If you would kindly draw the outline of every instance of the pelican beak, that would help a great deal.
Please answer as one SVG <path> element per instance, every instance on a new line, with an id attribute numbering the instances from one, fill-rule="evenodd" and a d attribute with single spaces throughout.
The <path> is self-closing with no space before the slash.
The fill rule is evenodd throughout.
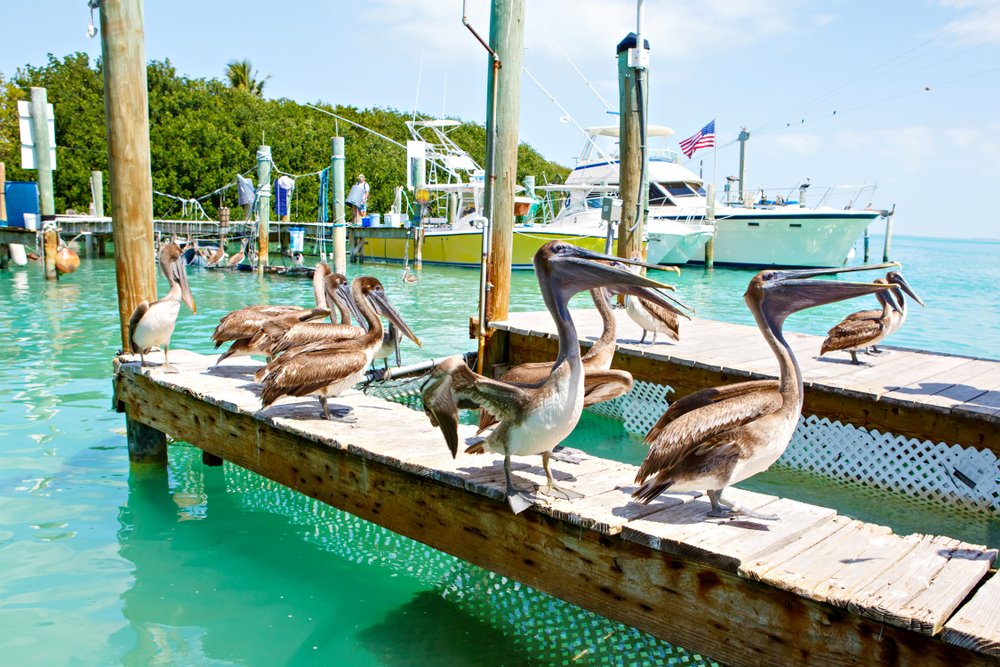
<path id="1" fill-rule="evenodd" d="M 186 271 L 183 256 L 176 258 L 173 264 L 174 274 L 181 288 L 181 295 L 184 302 L 190 309 L 193 314 L 196 314 L 196 305 L 186 277 Z"/>
<path id="2" fill-rule="evenodd" d="M 780 323 L 790 314 L 809 308 L 836 302 L 892 289 L 892 285 L 880 283 L 857 283 L 853 282 L 806 279 L 775 280 L 766 286 L 768 298 L 765 308 L 767 312 L 776 323 Z"/>
<path id="3" fill-rule="evenodd" d="M 636 260 L 628 260 L 599 253 L 565 243 L 559 253 L 552 256 L 549 261 L 555 266 L 561 265 L 569 269 L 567 277 L 563 280 L 563 284 L 574 289 L 574 293 L 597 287 L 614 287 L 619 290 L 626 286 L 634 286 L 672 290 L 672 286 L 633 273 L 622 265 L 638 266 L 660 271 L 661 267 Z"/>
<path id="4" fill-rule="evenodd" d="M 354 318 L 360 325 L 363 329 L 368 330 L 368 325 L 367 321 L 358 308 L 354 300 L 350 284 L 346 282 L 335 289 L 334 298 L 343 302 L 351 313 Z"/>
<path id="5" fill-rule="evenodd" d="M 900 289 L 922 306 L 926 306 L 920 298 L 912 289 L 900 273 L 896 272 L 892 272 L 889 282 L 899 286 Z"/>
<path id="6" fill-rule="evenodd" d="M 829 275 L 841 273 L 875 270 L 883 270 L 889 268 L 897 268 L 900 266 L 898 262 L 889 262 L 885 263 L 816 269 L 776 270 L 769 272 L 774 274 L 776 280 L 800 279 L 805 279 L 823 275 Z"/>
<path id="7" fill-rule="evenodd" d="M 896 300 L 893 296 L 893 292 L 891 288 L 890 290 L 879 294 L 884 297 L 889 305 L 894 312 L 902 314 L 902 310 Z"/>
<path id="8" fill-rule="evenodd" d="M 375 289 L 368 292 L 368 298 L 377 312 L 400 330 L 405 335 L 418 345 L 423 347 L 420 341 L 402 317 L 389 302 L 383 289 Z"/>

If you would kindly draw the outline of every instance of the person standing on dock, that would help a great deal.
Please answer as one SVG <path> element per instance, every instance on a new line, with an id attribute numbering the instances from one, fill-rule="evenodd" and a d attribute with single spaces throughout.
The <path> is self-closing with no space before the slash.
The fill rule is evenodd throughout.
<path id="1" fill-rule="evenodd" d="M 364 174 L 358 174 L 356 182 L 352 187 L 345 202 L 353 207 L 353 224 L 357 225 L 361 225 L 361 218 L 367 213 L 367 204 L 370 188 L 366 181 Z"/>

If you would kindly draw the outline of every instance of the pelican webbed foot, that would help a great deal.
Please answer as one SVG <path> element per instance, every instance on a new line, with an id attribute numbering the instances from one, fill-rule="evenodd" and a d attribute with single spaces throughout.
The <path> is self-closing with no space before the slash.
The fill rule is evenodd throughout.
<path id="1" fill-rule="evenodd" d="M 583 495 L 575 491 L 561 487 L 555 483 L 550 470 L 549 464 L 552 457 L 551 451 L 542 453 L 543 467 L 547 480 L 545 493 L 550 496 L 562 498 L 566 500 L 582 499 Z"/>
<path id="2" fill-rule="evenodd" d="M 874 356 L 885 355 L 889 354 L 889 350 L 880 349 L 876 346 L 873 345 L 866 350 L 866 354 Z"/>
<path id="3" fill-rule="evenodd" d="M 169 364 L 168 355 L 169 348 L 166 345 L 164 348 L 164 362 L 162 367 L 162 371 L 167 374 L 178 374 L 179 370 Z"/>
<path id="4" fill-rule="evenodd" d="M 533 505 L 533 500 L 526 495 L 533 490 L 519 488 L 513 482 L 511 476 L 511 464 L 510 455 L 504 457 L 504 468 L 506 483 L 506 495 L 508 503 L 514 514 L 519 514 Z"/>
<path id="5" fill-rule="evenodd" d="M 708 512 L 708 517 L 729 519 L 740 516 L 761 520 L 774 521 L 780 520 L 777 515 L 770 514 L 764 514 L 747 509 L 738 504 L 722 498 L 722 489 L 706 491 L 712 506 L 712 510 Z"/>
<path id="6" fill-rule="evenodd" d="M 856 350 L 850 350 L 851 360 L 851 364 L 859 366 L 869 366 L 872 364 L 862 362 L 858 358 Z"/>
<path id="7" fill-rule="evenodd" d="M 166 374 L 178 374 L 181 372 L 177 368 L 168 364 L 164 363 L 162 367 L 162 372 Z"/>

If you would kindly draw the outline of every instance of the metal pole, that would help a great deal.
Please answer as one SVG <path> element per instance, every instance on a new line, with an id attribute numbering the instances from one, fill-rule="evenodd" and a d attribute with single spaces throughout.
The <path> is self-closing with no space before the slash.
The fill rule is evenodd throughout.
<path id="1" fill-rule="evenodd" d="M 746 127 L 742 127 L 738 138 L 740 143 L 739 171 L 738 175 L 739 179 L 739 189 L 738 191 L 739 205 L 743 205 L 744 201 L 744 197 L 746 190 L 745 184 L 746 160 L 746 144 L 750 136 Z"/>
<path id="2" fill-rule="evenodd" d="M 345 208 L 345 141 L 343 137 L 333 137 L 331 141 L 332 151 L 332 184 L 334 208 L 333 240 L 334 262 L 334 271 L 346 276 L 346 254 L 347 250 Z"/>
<path id="3" fill-rule="evenodd" d="M 258 237 L 257 270 L 258 274 L 262 274 L 269 263 L 269 236 L 270 232 L 269 225 L 271 190 L 271 150 L 269 146 L 263 145 L 257 149 L 257 177 L 259 194 L 258 199 Z"/>
<path id="4" fill-rule="evenodd" d="M 128 323 L 132 312 L 142 300 L 156 300 L 156 271 L 153 242 L 153 212 L 148 119 L 147 79 L 143 21 L 144 11 L 143 0 L 102 0 L 100 12 L 105 111 L 111 190 L 113 229 L 122 348 L 129 351 Z M 165 463 L 167 456 L 165 434 L 133 419 L 126 415 L 126 427 L 130 461 L 134 463 Z"/>
<path id="5" fill-rule="evenodd" d="M 154 248 L 152 188 L 150 160 L 146 65 L 143 22 L 144 12 L 142 0 L 104 0 L 100 12 L 105 109 L 117 284 L 122 347 L 130 351 L 128 324 L 131 314 L 142 300 L 156 300 L 156 269 Z"/>

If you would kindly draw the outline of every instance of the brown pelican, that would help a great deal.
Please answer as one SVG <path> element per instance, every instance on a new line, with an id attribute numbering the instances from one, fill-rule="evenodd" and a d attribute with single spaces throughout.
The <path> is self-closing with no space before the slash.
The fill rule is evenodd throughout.
<path id="1" fill-rule="evenodd" d="M 856 312 L 829 330 L 826 338 L 821 345 L 820 356 L 830 351 L 846 351 L 850 353 L 853 364 L 860 365 L 857 355 L 858 350 L 874 346 L 886 337 L 890 332 L 890 327 L 894 314 L 900 310 L 889 292 L 878 292 L 874 295 L 882 306 L 881 310 Z M 883 278 L 878 278 L 874 282 L 891 288 L 889 282 Z"/>
<path id="2" fill-rule="evenodd" d="M 241 246 L 240 250 L 229 258 L 226 265 L 228 267 L 234 267 L 242 263 L 245 257 L 249 241 L 246 237 L 241 242 Z"/>
<path id="3" fill-rule="evenodd" d="M 161 346 L 164 350 L 164 372 L 171 373 L 178 372 L 168 363 L 168 348 L 182 301 L 191 309 L 192 313 L 196 313 L 196 306 L 187 281 L 183 254 L 179 246 L 172 243 L 162 246 L 158 255 L 159 264 L 171 286 L 167 295 L 151 304 L 144 300 L 134 309 L 129 322 L 129 339 L 132 350 L 140 355 L 141 366 L 145 366 L 144 355 L 154 346 Z"/>
<path id="4" fill-rule="evenodd" d="M 440 427 L 453 456 L 458 453 L 458 402 L 471 402 L 493 413 L 501 423 L 483 440 L 466 451 L 491 451 L 503 454 L 508 503 L 517 514 L 532 504 L 513 483 L 510 474 L 510 456 L 540 454 L 550 490 L 568 497 L 574 494 L 558 488 L 553 481 L 549 465 L 552 450 L 574 429 L 582 413 L 585 391 L 584 374 L 577 333 L 568 308 L 569 299 L 577 292 L 603 286 L 614 286 L 623 293 L 641 295 L 667 307 L 676 307 L 664 296 L 648 288 L 669 288 L 663 284 L 602 262 L 636 262 L 617 259 L 558 241 L 552 241 L 542 246 L 534 257 L 534 267 L 547 308 L 555 321 L 558 334 L 559 350 L 551 371 L 541 384 L 523 387 L 478 375 L 466 366 L 461 356 L 451 357 L 436 366 L 424 386 L 423 399 L 425 410 L 432 423 Z"/>
<path id="5" fill-rule="evenodd" d="M 326 279 L 332 273 L 326 263 L 321 263 L 316 266 L 312 283 L 316 309 L 307 309 L 299 306 L 281 305 L 252 305 L 229 313 L 221 319 L 211 337 L 217 349 L 225 342 L 234 341 L 228 350 L 218 359 L 216 364 L 231 356 L 241 356 L 253 354 L 263 355 L 268 354 L 269 341 L 258 338 L 254 340 L 264 323 L 274 318 L 287 318 L 294 322 L 305 321 L 331 314 L 327 307 L 329 303 Z"/>
<path id="6" fill-rule="evenodd" d="M 403 283 L 414 283 L 418 282 L 418 278 L 416 275 L 410 274 L 408 265 L 406 266 L 403 273 L 402 278 Z"/>
<path id="7" fill-rule="evenodd" d="M 349 305 L 357 319 L 366 323 L 369 327 L 361 336 L 339 341 L 323 341 L 307 344 L 294 355 L 284 354 L 268 364 L 262 382 L 261 404 L 266 407 L 283 395 L 301 396 L 314 395 L 318 397 L 325 419 L 332 419 L 327 403 L 327 397 L 337 396 L 363 379 L 373 358 L 383 341 L 383 329 L 380 316 L 384 316 L 419 346 L 420 342 L 403 319 L 387 300 L 382 284 L 374 277 L 357 277 L 351 283 Z M 346 285 L 339 288 L 346 293 Z"/>
<path id="8" fill-rule="evenodd" d="M 772 349 L 779 365 L 779 380 L 757 380 L 701 390 L 674 402 L 645 437 L 650 450 L 635 479 L 641 485 L 632 495 L 647 504 L 663 491 L 707 491 L 712 507 L 711 516 L 729 516 L 739 513 L 762 519 L 777 518 L 750 512 L 722 498 L 723 488 L 765 470 L 778 459 L 787 447 L 798 421 L 803 401 L 803 380 L 797 361 L 782 332 L 783 321 L 790 314 L 807 308 L 890 289 L 888 285 L 808 279 L 818 275 L 884 268 L 887 264 L 836 269 L 761 271 L 751 280 L 744 296 L 762 334 Z"/>
<path id="9" fill-rule="evenodd" d="M 212 267 L 216 266 L 225 261 L 226 257 L 225 242 L 225 238 L 220 238 L 219 244 L 215 251 L 209 252 L 206 257 L 207 266 Z"/>
<path id="10" fill-rule="evenodd" d="M 886 274 L 886 280 L 894 286 L 890 293 L 898 308 L 891 313 L 888 329 L 886 336 L 890 335 L 901 328 L 907 317 L 907 303 L 904 293 L 909 295 L 923 307 L 923 302 L 915 293 L 905 280 L 900 272 L 891 271 Z M 878 318 L 881 314 L 882 310 L 867 310 L 851 314 L 845 319 L 849 320 L 858 319 L 869 319 Z M 881 354 L 885 352 L 872 345 L 869 349 L 869 354 Z"/>
<path id="11" fill-rule="evenodd" d="M 629 392 L 633 383 L 633 377 L 626 371 L 610 369 L 616 346 L 616 320 L 606 290 L 602 288 L 596 288 L 589 291 L 603 323 L 602 334 L 581 359 L 585 375 L 585 386 L 584 407 L 615 398 Z M 550 361 L 521 364 L 512 368 L 499 378 L 501 381 L 521 386 L 541 383 L 551 373 L 553 365 Z M 479 433 L 497 423 L 497 419 L 485 409 L 480 411 Z"/>

